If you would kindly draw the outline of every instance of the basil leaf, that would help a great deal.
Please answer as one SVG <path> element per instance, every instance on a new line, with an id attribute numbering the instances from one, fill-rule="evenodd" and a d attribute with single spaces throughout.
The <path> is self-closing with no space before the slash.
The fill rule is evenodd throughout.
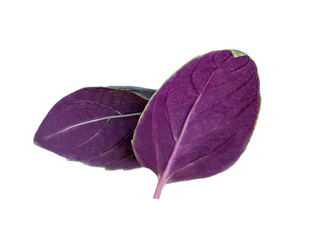
<path id="1" fill-rule="evenodd" d="M 34 142 L 41 147 L 53 152 L 70 160 L 76 160 L 92 166 L 99 166 L 109 169 L 129 169 L 140 167 L 140 165 L 135 158 L 131 145 L 132 136 L 141 113 L 148 102 L 148 98 L 155 90 L 131 87 L 129 89 L 123 90 L 113 88 L 95 87 L 90 87 L 81 89 L 65 97 L 55 104 L 44 119 L 36 133 L 34 138 Z M 146 92 L 148 97 L 142 96 L 136 91 Z"/>
<path id="2" fill-rule="evenodd" d="M 208 177 L 224 171 L 234 164 L 245 149 L 251 137 L 259 112 L 260 103 L 259 80 L 255 63 L 245 54 L 235 50 L 224 50 L 212 52 L 196 58 L 185 65 L 172 76 L 154 95 L 149 102 L 140 119 L 134 135 L 133 148 L 139 162 L 144 166 L 150 169 L 158 176 L 159 180 L 154 197 L 158 199 L 165 184 L 175 182 Z"/>

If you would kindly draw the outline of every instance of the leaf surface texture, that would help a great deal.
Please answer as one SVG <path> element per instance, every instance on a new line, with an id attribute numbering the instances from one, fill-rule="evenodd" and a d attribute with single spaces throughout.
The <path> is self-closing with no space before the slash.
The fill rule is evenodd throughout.
<path id="1" fill-rule="evenodd" d="M 55 104 L 44 119 L 35 135 L 34 142 L 38 145 L 71 160 L 80 161 L 92 166 L 100 166 L 109 169 L 131 169 L 140 166 L 134 156 L 131 144 L 132 136 L 141 113 L 148 102 L 148 98 L 137 93 L 140 91 L 149 95 L 153 94 L 154 90 L 148 89 L 129 87 L 129 89 L 96 87 L 92 88 L 84 88 L 73 93 L 65 97 Z"/>
<path id="2" fill-rule="evenodd" d="M 209 177 L 225 170 L 234 164 L 243 152 L 252 134 L 258 114 L 260 105 L 259 80 L 255 63 L 245 54 L 235 55 L 229 50 L 211 52 L 196 58 L 186 64 L 171 77 L 155 94 L 151 99 L 141 117 L 134 135 L 133 147 L 138 160 L 142 165 L 152 170 L 159 178 L 159 184 L 158 188 L 162 188 L 166 183 Z"/>

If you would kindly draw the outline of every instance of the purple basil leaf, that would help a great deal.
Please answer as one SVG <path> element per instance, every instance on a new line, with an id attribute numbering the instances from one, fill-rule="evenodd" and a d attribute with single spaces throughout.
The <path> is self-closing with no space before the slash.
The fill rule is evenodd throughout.
<path id="1" fill-rule="evenodd" d="M 41 124 L 35 135 L 34 140 L 35 144 L 66 158 L 73 160 L 80 161 L 88 165 L 105 167 L 107 169 L 132 169 L 140 166 L 134 156 L 131 144 L 132 136 L 141 113 L 148 102 L 148 98 L 142 97 L 134 91 L 150 92 L 154 93 L 156 90 L 146 89 L 142 89 L 131 87 L 127 90 L 123 90 L 110 88 L 95 87 L 93 88 L 84 88 L 66 96 L 53 106 Z"/>
<path id="2" fill-rule="evenodd" d="M 149 102 L 140 119 L 134 135 L 133 148 L 139 162 L 144 166 L 151 169 L 158 176 L 159 180 L 154 197 L 159 198 L 163 186 L 168 183 L 208 177 L 223 171 L 233 165 L 244 151 L 253 131 L 259 111 L 260 104 L 259 81 L 256 65 L 247 55 L 235 50 L 224 50 L 212 52 L 196 58 L 185 65 L 172 76 L 154 95 Z"/>

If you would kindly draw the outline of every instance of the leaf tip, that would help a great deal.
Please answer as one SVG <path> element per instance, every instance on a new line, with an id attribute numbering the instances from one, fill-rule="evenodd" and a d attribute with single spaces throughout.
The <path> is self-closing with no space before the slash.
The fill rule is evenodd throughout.
<path id="1" fill-rule="evenodd" d="M 33 141 L 33 143 L 37 146 L 41 147 L 38 135 L 38 131 L 37 131 L 34 136 Z"/>
<path id="2" fill-rule="evenodd" d="M 232 50 L 228 50 L 233 54 L 234 58 L 235 58 L 239 57 L 244 56 L 246 55 L 247 57 L 247 54 L 238 50 L 230 49 Z"/>

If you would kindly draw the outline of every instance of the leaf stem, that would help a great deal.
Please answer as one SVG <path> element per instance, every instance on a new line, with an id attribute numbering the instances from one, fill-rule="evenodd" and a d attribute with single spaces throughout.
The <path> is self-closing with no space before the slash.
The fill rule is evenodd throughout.
<path id="1" fill-rule="evenodd" d="M 165 184 L 165 178 L 161 177 L 158 182 L 155 192 L 154 197 L 154 199 L 159 199 L 163 188 Z"/>

